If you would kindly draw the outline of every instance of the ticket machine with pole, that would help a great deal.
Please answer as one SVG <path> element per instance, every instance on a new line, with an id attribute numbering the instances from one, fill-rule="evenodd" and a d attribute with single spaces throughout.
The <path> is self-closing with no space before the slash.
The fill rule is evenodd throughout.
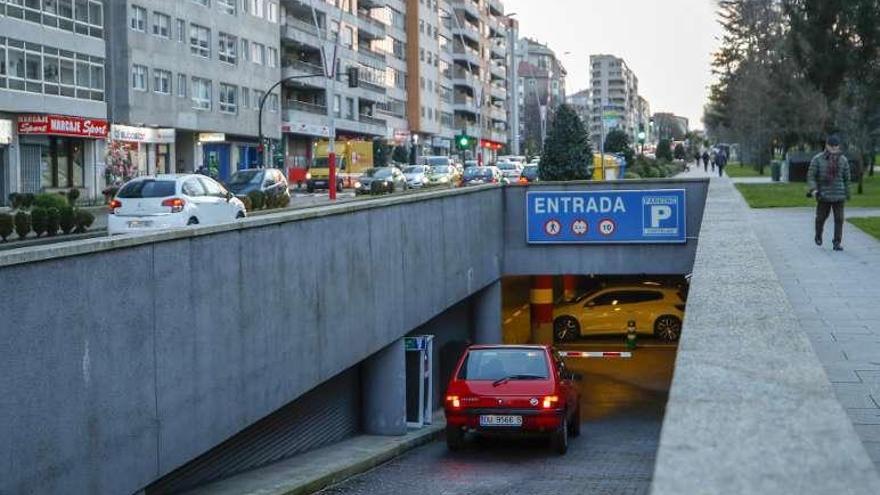
<path id="1" fill-rule="evenodd" d="M 433 410 L 433 344 L 434 336 L 430 335 L 405 337 L 406 363 L 406 382 L 407 426 L 411 428 L 418 428 L 432 424 Z"/>

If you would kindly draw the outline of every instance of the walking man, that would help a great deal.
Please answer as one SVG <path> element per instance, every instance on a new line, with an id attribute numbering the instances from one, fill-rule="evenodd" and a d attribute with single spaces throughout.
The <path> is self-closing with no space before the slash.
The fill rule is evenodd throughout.
<path id="1" fill-rule="evenodd" d="M 723 177 L 724 173 L 724 169 L 728 162 L 728 158 L 725 151 L 720 150 L 717 155 L 716 160 L 716 164 L 718 168 L 719 177 Z"/>
<path id="2" fill-rule="evenodd" d="M 850 166 L 847 159 L 841 152 L 839 137 L 831 135 L 826 139 L 826 150 L 814 157 L 808 170 L 809 197 L 815 197 L 817 201 L 817 207 L 815 223 L 815 243 L 820 247 L 823 243 L 823 234 L 825 224 L 832 210 L 834 217 L 834 230 L 833 247 L 834 251 L 843 251 L 842 240 L 845 202 L 849 200 L 851 196 L 850 190 L 851 174 Z"/>
<path id="3" fill-rule="evenodd" d="M 708 151 L 704 150 L 702 155 L 702 159 L 704 166 L 704 171 L 708 173 L 708 167 L 710 159 L 710 157 L 708 153 Z"/>

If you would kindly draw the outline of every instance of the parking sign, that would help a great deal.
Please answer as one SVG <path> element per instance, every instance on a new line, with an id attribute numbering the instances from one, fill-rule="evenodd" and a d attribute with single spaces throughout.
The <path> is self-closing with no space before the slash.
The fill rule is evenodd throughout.
<path id="1" fill-rule="evenodd" d="M 655 244 L 686 243 L 686 191 L 682 189 L 669 190 L 657 190 L 534 192 L 527 193 L 527 242 L 531 244 L 603 244 L 626 243 Z"/>

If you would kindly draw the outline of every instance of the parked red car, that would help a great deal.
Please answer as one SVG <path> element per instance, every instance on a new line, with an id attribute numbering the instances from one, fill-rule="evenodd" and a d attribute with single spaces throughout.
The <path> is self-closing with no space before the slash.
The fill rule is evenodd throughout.
<path id="1" fill-rule="evenodd" d="M 447 446 L 454 451 L 463 447 L 466 433 L 518 435 L 549 435 L 554 450 L 560 454 L 566 454 L 569 435 L 576 438 L 580 433 L 580 406 L 579 393 L 573 381 L 581 378 L 567 370 L 563 361 L 551 347 L 545 346 L 478 345 L 469 347 L 461 358 L 449 383 L 445 402 Z"/>

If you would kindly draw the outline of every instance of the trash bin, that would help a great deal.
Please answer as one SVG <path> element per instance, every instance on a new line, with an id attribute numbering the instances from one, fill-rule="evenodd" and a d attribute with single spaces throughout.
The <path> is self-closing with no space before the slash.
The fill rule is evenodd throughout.
<path id="1" fill-rule="evenodd" d="M 781 182 L 781 173 L 782 165 L 780 161 L 774 160 L 771 164 L 771 174 L 773 182 Z"/>

